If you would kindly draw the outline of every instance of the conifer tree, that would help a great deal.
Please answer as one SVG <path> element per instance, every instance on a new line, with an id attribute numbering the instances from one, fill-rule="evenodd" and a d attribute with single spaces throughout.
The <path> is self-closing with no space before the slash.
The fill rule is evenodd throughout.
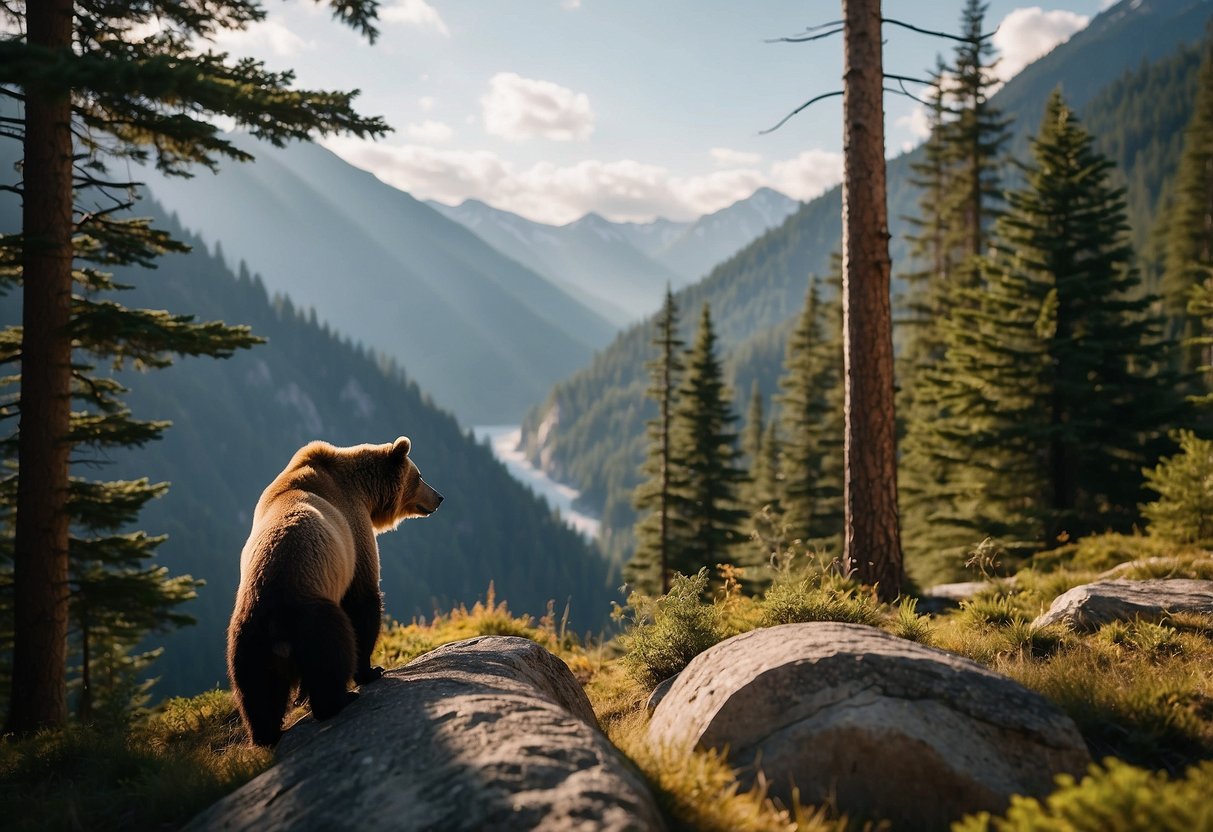
<path id="1" fill-rule="evenodd" d="M 746 583 L 750 588 L 759 588 L 764 582 L 765 574 L 759 567 L 768 563 L 775 552 L 783 550 L 786 538 L 783 522 L 783 485 L 781 471 L 782 444 L 779 436 L 777 419 L 765 417 L 764 397 L 756 379 L 752 389 L 743 438 L 744 457 L 749 466 L 748 476 L 743 485 L 741 501 L 749 516 L 747 529 L 751 540 L 740 560 L 747 571 L 745 575 Z"/>
<path id="2" fill-rule="evenodd" d="M 1160 368 L 1166 356 L 1159 335 L 1160 322 L 1149 314 L 1151 298 L 1142 298 L 1126 236 L 1124 192 L 1108 183 L 1111 163 L 1093 150 L 1091 138 L 1055 92 L 1035 141 L 1025 188 L 1008 194 L 1009 210 L 997 223 L 992 255 L 982 262 L 984 289 L 970 291 L 947 320 L 948 352 L 939 373 L 947 408 L 923 436 L 928 451 L 949 464 L 941 508 L 931 520 L 939 531 L 934 543 L 940 553 L 951 552 L 955 567 L 963 550 L 988 535 L 1001 539 L 1011 551 L 1027 551 L 1065 539 L 1108 529 L 1127 530 L 1138 517 L 1142 467 L 1151 452 L 1147 446 L 1175 414 L 1171 377 Z"/>
<path id="3" fill-rule="evenodd" d="M 682 351 L 683 343 L 678 336 L 678 308 L 668 285 L 664 302 L 656 321 L 656 332 L 652 343 L 657 351 L 656 357 L 647 363 L 650 381 L 646 394 L 657 404 L 658 416 L 647 423 L 649 446 L 643 469 L 647 479 L 638 486 L 634 495 L 634 505 L 641 515 L 636 527 L 636 548 L 625 568 L 625 579 L 637 589 L 651 594 L 658 591 L 668 593 L 672 561 L 681 560 L 672 553 L 675 542 L 674 526 L 681 518 L 680 466 L 672 451 L 672 426 L 676 394 L 683 370 Z"/>
<path id="4" fill-rule="evenodd" d="M 966 0 L 961 22 L 962 40 L 956 50 L 947 92 L 951 117 L 943 123 L 945 153 L 953 175 L 945 191 L 945 207 L 952 244 L 960 255 L 955 282 L 972 287 L 978 279 L 973 258 L 983 255 L 992 220 L 998 216 L 1001 197 L 999 178 L 1003 148 L 1008 138 L 1007 121 L 989 99 L 999 81 L 994 71 L 997 63 L 990 35 L 982 31 L 988 4 L 975 0 Z"/>
<path id="5" fill-rule="evenodd" d="M 784 481 L 781 507 L 790 538 L 808 546 L 840 543 L 842 520 L 841 514 L 842 472 L 841 344 L 838 337 L 826 337 L 829 310 L 837 305 L 823 303 L 816 278 L 811 279 L 804 307 L 787 344 L 779 399 L 782 437 L 781 471 Z M 836 322 L 828 328 L 840 338 L 840 324 Z"/>
<path id="6" fill-rule="evenodd" d="M 998 178 L 1008 134 L 1006 120 L 988 100 L 997 81 L 991 39 L 982 31 L 987 4 L 967 0 L 961 19 L 963 41 L 956 49 L 952 67 L 937 66 L 938 89 L 933 94 L 934 125 L 927 147 L 927 158 L 916 171 L 920 189 L 918 232 L 910 238 L 911 254 L 921 265 L 910 287 L 909 328 L 899 368 L 899 410 L 904 430 L 899 471 L 899 491 L 907 556 L 910 560 L 941 551 L 939 516 L 963 513 L 955 503 L 972 495 L 953 487 L 961 479 L 951 471 L 949 457 L 928 448 L 934 443 L 923 434 L 933 434 L 949 413 L 948 393 L 939 370 L 947 346 L 944 325 L 958 303 L 973 303 L 971 291 L 982 281 L 977 258 L 986 252 L 991 227 L 1001 211 L 1002 197 Z"/>
<path id="7" fill-rule="evenodd" d="M 882 23 L 880 0 L 842 0 L 844 169 L 842 191 L 844 348 L 843 352 L 844 430 L 844 561 L 860 582 L 877 587 L 882 600 L 892 600 L 899 594 L 904 571 L 898 516 L 896 433 L 886 169 L 884 149 Z"/>
<path id="8" fill-rule="evenodd" d="M 671 570 L 690 576 L 705 566 L 711 570 L 723 563 L 738 564 L 740 545 L 744 539 L 743 529 L 747 514 L 740 502 L 739 490 L 746 474 L 738 465 L 740 455 L 730 395 L 724 383 L 722 367 L 716 353 L 716 340 L 709 307 L 705 302 L 695 342 L 686 355 L 686 375 L 679 389 L 671 426 L 671 457 L 677 470 L 675 490 L 678 498 L 680 515 L 674 527 L 670 559 Z"/>
<path id="9" fill-rule="evenodd" d="M 1184 135 L 1183 150 L 1176 178 L 1174 202 L 1166 215 L 1165 248 L 1165 267 L 1161 288 L 1172 335 L 1188 343 L 1181 353 L 1181 371 L 1186 373 L 1199 372 L 1196 395 L 1213 395 L 1213 375 L 1198 369 L 1213 365 L 1213 346 L 1196 340 L 1202 337 L 1200 317 L 1188 309 L 1194 287 L 1200 286 L 1213 266 L 1213 29 L 1206 40 L 1193 114 Z"/>
<path id="10" fill-rule="evenodd" d="M 214 124 L 223 117 L 259 137 L 279 144 L 337 130 L 370 136 L 384 131 L 383 122 L 354 114 L 349 93 L 294 89 L 291 72 L 269 72 L 259 61 L 235 59 L 203 46 L 224 30 L 241 30 L 266 16 L 259 0 L 168 0 L 144 3 L 41 0 L 4 6 L 3 12 L 25 35 L 0 40 L 0 96 L 20 104 L 19 116 L 5 114 L 3 135 L 23 143 L 22 181 L 10 187 L 23 198 L 22 232 L 3 239 L 10 277 L 21 282 L 24 326 L 7 334 L 5 360 L 21 363 L 14 533 L 14 634 L 9 729 L 18 733 L 62 724 L 66 717 L 66 659 L 69 611 L 69 527 L 87 505 L 73 502 L 79 490 L 68 473 L 73 448 L 147 442 L 164 426 L 132 419 L 121 403 L 122 385 L 92 372 L 89 360 L 104 360 L 112 365 L 163 366 L 172 354 L 224 356 L 255 341 L 246 329 L 195 323 L 187 316 L 124 307 L 110 296 L 121 288 L 105 269 L 121 266 L 150 266 L 160 253 L 183 248 L 141 219 L 129 217 L 134 183 L 110 172 L 146 160 L 168 174 L 186 175 L 192 163 L 214 167 L 220 158 L 248 160 Z M 335 16 L 373 38 L 374 0 L 332 0 Z M 104 506 L 119 499 L 111 493 L 92 498 Z"/>

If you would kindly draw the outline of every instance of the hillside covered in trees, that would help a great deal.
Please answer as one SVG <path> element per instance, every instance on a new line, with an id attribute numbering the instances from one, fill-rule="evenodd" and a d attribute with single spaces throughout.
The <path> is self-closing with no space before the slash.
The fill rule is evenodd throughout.
<path id="1" fill-rule="evenodd" d="M 1177 170 L 1184 127 L 1191 118 L 1203 48 L 1198 37 L 1210 12 L 1202 3 L 1173 2 L 1137 9 L 1124 4 L 1095 19 L 1091 26 L 1010 81 L 989 99 L 1007 126 L 999 163 L 1004 188 L 1016 185 L 1022 176 L 1010 160 L 1025 161 L 1030 136 L 1038 131 L 1049 94 L 1058 87 L 1093 137 L 1095 149 L 1113 163 L 1109 182 L 1126 186 L 1129 238 L 1135 245 L 1134 263 L 1143 271 L 1142 291 L 1158 291 L 1160 270 L 1153 232 L 1166 191 Z M 587 510 L 602 512 L 604 548 L 617 560 L 629 557 L 636 514 L 630 502 L 645 450 L 644 424 L 656 411 L 644 395 L 643 362 L 652 355 L 653 319 L 625 332 L 586 369 L 555 387 L 544 404 L 533 409 L 524 424 L 523 441 L 528 453 L 554 476 L 578 487 Z M 675 299 L 688 318 L 680 336 L 689 341 L 694 338 L 694 311 L 706 302 L 711 305 L 729 383 L 739 410 L 756 383 L 770 413 L 785 357 L 785 346 L 813 275 L 821 279 L 823 297 L 831 297 L 829 257 L 840 239 L 838 190 L 807 204 L 800 212 L 713 271 L 704 281 L 677 293 Z M 924 158 L 926 147 L 889 162 L 890 212 L 896 296 L 900 297 L 898 344 L 905 340 L 907 279 L 916 267 L 909 256 L 920 189 L 913 170 Z"/>

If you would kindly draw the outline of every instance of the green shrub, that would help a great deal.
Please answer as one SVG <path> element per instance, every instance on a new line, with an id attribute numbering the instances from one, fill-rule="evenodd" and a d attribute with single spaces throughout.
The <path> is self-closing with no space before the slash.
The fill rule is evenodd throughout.
<path id="1" fill-rule="evenodd" d="M 761 622 L 763 626 L 819 621 L 833 621 L 878 626 L 885 619 L 885 612 L 878 601 L 856 584 L 834 573 L 827 571 L 815 574 L 801 575 L 785 572 L 777 576 L 761 602 Z"/>
<path id="2" fill-rule="evenodd" d="M 623 661 L 635 678 L 646 685 L 652 685 L 679 672 L 697 655 L 722 640 L 724 636 L 714 606 L 701 600 L 709 585 L 706 567 L 693 576 L 675 575 L 667 595 L 654 598 L 633 592 L 620 614 L 633 617 L 633 627 L 620 638 L 626 651 Z"/>
<path id="3" fill-rule="evenodd" d="M 886 629 L 895 636 L 929 646 L 934 643 L 934 630 L 930 616 L 917 614 L 916 608 L 918 599 L 910 597 L 903 597 L 897 605 L 895 615 L 886 625 Z"/>
<path id="4" fill-rule="evenodd" d="M 1172 541 L 1213 548 L 1213 441 L 1199 439 L 1193 432 L 1180 430 L 1171 435 L 1180 444 L 1180 453 L 1161 461 L 1154 469 L 1144 469 L 1147 487 L 1159 493 L 1159 499 L 1143 506 L 1142 511 L 1148 522 L 1150 534 Z"/>
<path id="5" fill-rule="evenodd" d="M 1059 777 L 1059 788 L 1042 802 L 1032 798 L 1014 797 L 1005 817 L 992 817 L 987 813 L 969 817 L 953 825 L 953 832 L 1170 832 L 1195 832 L 1213 830 L 1213 762 L 1205 762 L 1188 770 L 1185 777 L 1173 780 L 1165 774 L 1137 768 L 1114 759 L 1107 759 L 1103 767 L 1093 766 L 1080 783 L 1067 776 Z"/>

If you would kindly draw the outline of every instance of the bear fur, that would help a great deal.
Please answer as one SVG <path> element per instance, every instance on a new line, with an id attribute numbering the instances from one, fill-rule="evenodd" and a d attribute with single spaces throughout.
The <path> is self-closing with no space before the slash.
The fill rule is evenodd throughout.
<path id="1" fill-rule="evenodd" d="M 254 515 L 252 529 L 241 555 L 240 583 L 228 632 L 228 671 L 236 703 L 253 743 L 272 747 L 281 735 L 283 720 L 295 692 L 308 699 L 313 715 L 320 721 L 334 716 L 357 695 L 348 689 L 351 678 L 359 685 L 374 681 L 383 671 L 369 663 L 379 632 L 383 610 L 376 533 L 393 529 L 405 518 L 427 516 L 435 511 L 444 498 L 424 481 L 410 456 L 411 440 L 402 436 L 391 444 L 338 447 L 319 441 L 305 445 L 260 496 Z"/>

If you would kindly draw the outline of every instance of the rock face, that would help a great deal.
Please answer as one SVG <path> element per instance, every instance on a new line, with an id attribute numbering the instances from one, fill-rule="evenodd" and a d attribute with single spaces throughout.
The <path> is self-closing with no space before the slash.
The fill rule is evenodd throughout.
<path id="1" fill-rule="evenodd" d="M 1120 580 L 1101 581 L 1072 588 L 1055 599 L 1048 610 L 1033 622 L 1033 626 L 1044 626 L 1057 623 L 1066 623 L 1078 630 L 1093 630 L 1110 621 L 1139 619 L 1157 621 L 1167 613 L 1180 612 L 1213 613 L 1213 581 L 1188 579 L 1156 579 L 1142 581 Z"/>
<path id="2" fill-rule="evenodd" d="M 664 828 L 646 785 L 598 729 L 588 699 L 563 662 L 531 641 L 510 637 L 481 637 L 441 647 L 362 689 L 359 698 L 328 723 L 305 719 L 286 733 L 277 750 L 278 764 L 195 818 L 187 828 L 191 830 L 439 830 L 643 830 Z"/>
<path id="3" fill-rule="evenodd" d="M 965 812 L 1005 809 L 1011 794 L 1044 795 L 1052 790 L 1055 773 L 1082 773 L 1091 760 L 1073 721 L 1041 696 L 973 662 L 860 625 L 827 622 L 785 625 L 749 632 L 724 641 L 692 660 L 655 709 L 649 728 L 649 741 L 676 747 L 728 748 L 729 762 L 751 778 L 760 767 L 774 794 L 788 801 L 794 784 L 806 805 L 834 798 L 838 807 L 856 818 L 888 818 L 896 829 L 941 829 Z"/>

